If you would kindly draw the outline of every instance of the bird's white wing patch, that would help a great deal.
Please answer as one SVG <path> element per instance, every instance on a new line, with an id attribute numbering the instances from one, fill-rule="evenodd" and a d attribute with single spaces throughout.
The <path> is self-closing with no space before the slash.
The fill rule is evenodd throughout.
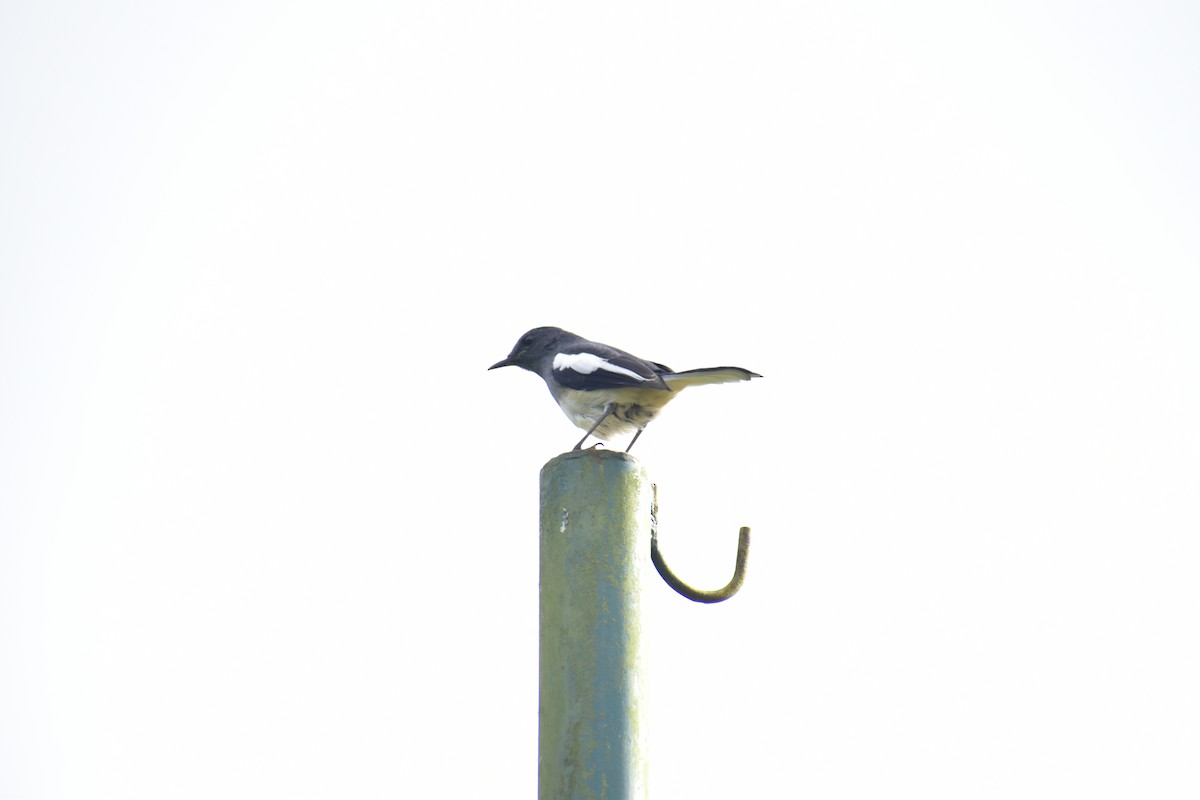
<path id="1" fill-rule="evenodd" d="M 611 363 L 610 361 L 592 353 L 584 353 L 572 354 L 558 353 L 552 361 L 555 370 L 564 370 L 568 369 L 583 374 L 591 374 L 598 370 L 606 371 L 626 376 L 639 381 L 644 381 L 648 379 L 633 371 Z"/>

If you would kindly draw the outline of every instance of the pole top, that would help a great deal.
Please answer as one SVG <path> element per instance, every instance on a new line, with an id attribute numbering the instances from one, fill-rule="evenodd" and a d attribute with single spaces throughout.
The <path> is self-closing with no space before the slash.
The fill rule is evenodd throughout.
<path id="1" fill-rule="evenodd" d="M 633 467 L 640 464 L 637 458 L 625 452 L 604 449 L 599 447 L 593 447 L 586 449 L 567 451 L 554 457 L 544 465 L 543 470 L 548 469 L 555 465 L 580 459 L 590 459 L 599 464 L 608 463 L 613 464 L 620 462 Z"/>

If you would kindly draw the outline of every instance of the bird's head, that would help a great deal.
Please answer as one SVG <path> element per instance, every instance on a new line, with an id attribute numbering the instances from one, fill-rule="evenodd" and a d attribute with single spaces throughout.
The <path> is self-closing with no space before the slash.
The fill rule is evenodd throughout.
<path id="1" fill-rule="evenodd" d="M 531 330 L 522 335 L 508 356 L 504 359 L 492 365 L 488 370 L 508 366 L 517 366 L 530 371 L 538 372 L 547 355 L 553 351 L 561 337 L 572 335 L 556 327 L 540 327 Z"/>

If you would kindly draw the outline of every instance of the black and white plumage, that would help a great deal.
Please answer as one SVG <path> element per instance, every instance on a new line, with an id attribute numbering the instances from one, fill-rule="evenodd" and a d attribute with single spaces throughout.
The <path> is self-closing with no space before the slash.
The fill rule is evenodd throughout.
<path id="1" fill-rule="evenodd" d="M 509 355 L 488 369 L 517 365 L 542 377 L 559 406 L 574 424 L 588 432 L 574 447 L 577 451 L 591 434 L 606 441 L 617 435 L 634 432 L 628 451 L 650 421 L 683 387 L 740 381 L 762 376 L 740 367 L 715 367 L 676 372 L 661 363 L 648 361 L 616 348 L 586 339 L 557 327 L 540 327 L 529 331 L 521 337 Z"/>

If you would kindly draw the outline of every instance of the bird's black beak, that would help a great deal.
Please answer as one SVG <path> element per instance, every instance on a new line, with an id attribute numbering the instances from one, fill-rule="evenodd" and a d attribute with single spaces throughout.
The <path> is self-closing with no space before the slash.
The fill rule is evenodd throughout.
<path id="1" fill-rule="evenodd" d="M 511 358 L 506 358 L 489 367 L 488 369 L 491 370 L 502 367 L 511 366 L 516 364 Z"/>

